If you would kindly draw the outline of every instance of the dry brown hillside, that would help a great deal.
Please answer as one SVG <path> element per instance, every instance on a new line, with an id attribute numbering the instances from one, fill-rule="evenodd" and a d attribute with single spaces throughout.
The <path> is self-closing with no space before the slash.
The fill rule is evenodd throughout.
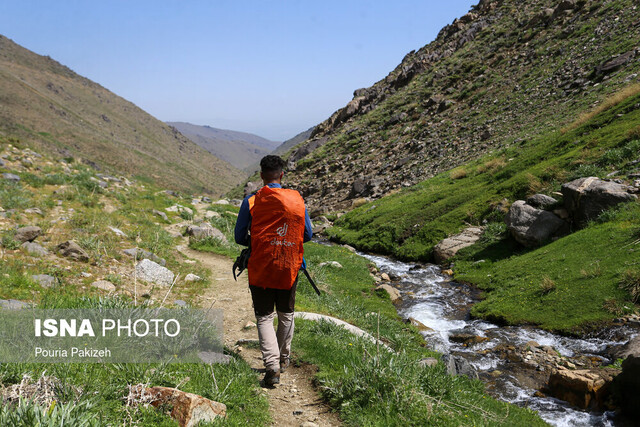
<path id="1" fill-rule="evenodd" d="M 99 167 L 130 174 L 175 190 L 190 192 L 204 192 L 217 195 L 225 192 L 242 179 L 242 173 L 231 165 L 213 156 L 170 127 L 128 101 L 76 73 L 49 57 L 38 55 L 16 44 L 5 36 L 0 36 L 0 136 L 16 137 L 42 151 L 64 156 L 72 156 Z"/>

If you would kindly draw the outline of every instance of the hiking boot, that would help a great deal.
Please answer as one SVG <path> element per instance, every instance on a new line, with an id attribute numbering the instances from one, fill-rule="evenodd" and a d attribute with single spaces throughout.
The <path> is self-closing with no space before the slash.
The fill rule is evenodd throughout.
<path id="1" fill-rule="evenodd" d="M 276 384 L 279 384 L 280 380 L 280 372 L 273 370 L 267 370 L 264 378 L 263 382 L 265 386 L 272 386 Z"/>
<path id="2" fill-rule="evenodd" d="M 286 359 L 281 361 L 280 362 L 280 372 L 283 373 L 286 371 L 290 364 L 290 359 Z"/>

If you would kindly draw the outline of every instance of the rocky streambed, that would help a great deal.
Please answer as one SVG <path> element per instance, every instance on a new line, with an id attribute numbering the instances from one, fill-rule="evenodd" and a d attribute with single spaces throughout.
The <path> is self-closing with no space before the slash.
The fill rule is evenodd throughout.
<path id="1" fill-rule="evenodd" d="M 472 287 L 454 282 L 436 266 L 407 264 L 379 256 L 361 254 L 376 264 L 380 272 L 378 280 L 391 281 L 385 284 L 399 290 L 400 298 L 396 303 L 399 313 L 419 328 L 430 345 L 443 354 L 450 372 L 479 378 L 486 384 L 488 392 L 500 399 L 536 410 L 544 420 L 555 426 L 616 426 L 613 412 L 605 412 L 603 385 L 621 371 L 613 368 L 602 369 L 613 363 L 625 344 L 640 334 L 640 319 L 628 319 L 602 332 L 581 339 L 561 336 L 528 326 L 501 326 L 469 317 L 469 310 L 479 295 Z"/>

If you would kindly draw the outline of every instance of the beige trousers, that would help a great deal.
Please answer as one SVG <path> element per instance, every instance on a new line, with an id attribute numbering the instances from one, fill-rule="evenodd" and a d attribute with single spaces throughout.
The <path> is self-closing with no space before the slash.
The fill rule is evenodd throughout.
<path id="1" fill-rule="evenodd" d="M 278 320 L 277 331 L 274 328 L 273 321 L 276 315 L 276 311 L 264 316 L 256 316 L 258 333 L 263 362 L 267 370 L 279 371 L 281 361 L 287 361 L 290 357 L 291 344 L 294 328 L 294 312 L 288 313 L 277 311 Z"/>

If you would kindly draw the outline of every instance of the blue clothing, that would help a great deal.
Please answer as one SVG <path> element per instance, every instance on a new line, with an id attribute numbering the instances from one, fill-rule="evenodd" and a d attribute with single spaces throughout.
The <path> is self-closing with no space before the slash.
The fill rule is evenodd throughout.
<path id="1" fill-rule="evenodd" d="M 236 243 L 245 246 L 249 246 L 248 229 L 251 217 L 248 200 L 255 194 L 253 194 L 246 197 L 243 201 L 241 205 L 234 231 Z M 305 221 L 304 242 L 310 241 L 313 235 L 312 230 L 312 224 L 305 206 Z M 280 184 L 275 183 L 271 183 L 266 185 L 271 188 L 282 188 Z"/>

